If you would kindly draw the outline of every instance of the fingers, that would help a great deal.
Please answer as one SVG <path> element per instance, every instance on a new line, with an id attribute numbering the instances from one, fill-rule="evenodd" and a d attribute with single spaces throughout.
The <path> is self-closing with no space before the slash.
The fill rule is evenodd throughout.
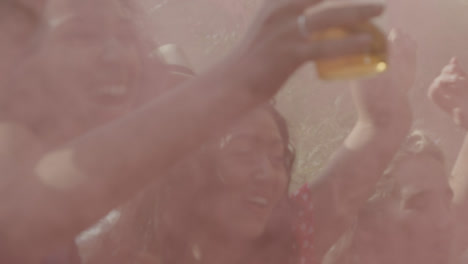
<path id="1" fill-rule="evenodd" d="M 433 82 L 429 88 L 428 93 L 428 97 L 443 110 L 450 113 L 457 103 L 455 101 L 458 99 L 466 97 L 466 92 L 468 88 L 468 83 L 466 82 L 465 75 L 463 71 L 455 58 L 452 58 L 449 64 L 444 67 L 441 73 Z"/>
<path id="2" fill-rule="evenodd" d="M 456 64 L 458 64 L 458 60 L 456 56 L 455 56 L 453 57 L 452 57 L 449 63 L 452 64 L 458 65 Z"/>
<path id="3" fill-rule="evenodd" d="M 356 26 L 383 13 L 384 5 L 378 2 L 370 2 L 350 3 L 346 1 L 336 1 L 340 3 L 331 1 L 318 5 L 322 0 L 265 0 L 265 6 L 259 14 L 250 32 L 247 36 L 247 46 L 251 51 L 256 44 L 261 42 L 261 57 L 265 54 L 274 54 L 278 57 L 270 56 L 270 60 L 281 60 L 289 68 L 295 68 L 304 62 L 324 58 L 329 58 L 355 54 L 360 54 L 371 51 L 372 37 L 372 32 L 362 33 L 358 31 L 344 34 L 332 39 L 327 37 L 319 38 L 315 34 L 330 28 Z"/>
<path id="4" fill-rule="evenodd" d="M 433 83 L 429 89 L 428 93 L 428 97 L 437 105 L 444 111 L 450 113 L 455 106 L 456 104 L 454 96 L 454 86 L 440 79 L 436 79 Z"/>
<path id="5" fill-rule="evenodd" d="M 429 88 L 428 93 L 428 97 L 442 110 L 450 115 L 455 124 L 468 130 L 468 108 L 467 104 L 468 92 L 468 83 L 465 78 L 465 74 L 458 63 L 456 58 L 454 57 L 450 60 L 449 64 L 444 67 L 441 74 L 435 79 Z"/>
<path id="6" fill-rule="evenodd" d="M 429 94 L 430 99 L 439 107 L 444 111 L 450 113 L 452 108 L 453 108 L 454 103 L 452 99 L 452 97 L 448 96 L 445 94 L 439 91 L 436 91 L 436 92 Z"/>
<path id="7" fill-rule="evenodd" d="M 465 73 L 461 66 L 460 66 L 456 57 L 453 57 L 447 65 L 443 68 L 442 73 L 443 74 L 448 75 L 447 78 L 450 76 L 451 77 L 455 80 L 454 81 L 458 79 L 465 79 Z"/>
<path id="8" fill-rule="evenodd" d="M 371 3 L 335 4 L 328 7 L 318 8 L 313 8 L 306 11 L 307 24 L 307 28 L 312 32 L 334 27 L 343 27 L 366 21 L 381 14 L 384 10 L 384 6 L 382 3 Z"/>
<path id="9" fill-rule="evenodd" d="M 364 53 L 369 51 L 371 49 L 372 39 L 369 35 L 365 34 L 360 34 L 358 35 L 353 35 L 349 37 L 341 39 L 333 39 L 320 41 L 316 41 L 311 43 L 305 43 L 302 47 L 302 56 L 309 58 L 313 60 L 325 58 L 329 58 L 342 56 L 347 55 Z"/>

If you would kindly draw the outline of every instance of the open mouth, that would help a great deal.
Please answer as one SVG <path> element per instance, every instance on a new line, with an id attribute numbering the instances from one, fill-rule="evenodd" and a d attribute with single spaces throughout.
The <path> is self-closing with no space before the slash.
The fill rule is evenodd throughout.
<path id="1" fill-rule="evenodd" d="M 247 199 L 248 207 L 249 208 L 255 212 L 255 213 L 263 216 L 268 213 L 271 207 L 271 202 L 266 198 L 262 196 L 252 196 Z"/>
<path id="2" fill-rule="evenodd" d="M 271 212 L 272 206 L 271 207 L 272 202 L 267 198 L 266 197 L 257 195 L 258 196 L 251 196 L 245 201 L 247 202 L 245 208 L 250 216 L 257 220 L 254 221 L 265 221 L 265 218 L 269 216 Z"/>

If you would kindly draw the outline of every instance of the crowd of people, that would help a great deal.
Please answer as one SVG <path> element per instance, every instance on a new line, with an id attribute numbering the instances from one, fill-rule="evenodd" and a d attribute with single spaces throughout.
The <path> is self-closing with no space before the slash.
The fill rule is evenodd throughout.
<path id="1" fill-rule="evenodd" d="M 310 38 L 314 34 L 330 28 L 358 25 L 381 15 L 385 8 L 384 3 L 367 1 L 287 0 L 265 1 L 242 41 L 224 58 L 207 70 L 198 73 L 185 64 L 178 64 L 168 46 L 161 46 L 147 27 L 137 0 L 9 0 L 0 2 L 3 17 L 0 21 L 0 66 L 3 72 L 0 82 L 0 155 L 2 174 L 0 178 L 0 263 L 49 264 L 158 264 L 271 263 L 275 264 L 356 263 L 463 263 L 468 257 L 467 198 L 468 180 L 468 140 L 463 144 L 453 169 L 448 172 L 443 152 L 424 131 L 412 130 L 413 120 L 408 92 L 414 86 L 417 63 L 417 45 L 404 30 L 393 30 L 389 39 L 389 68 L 385 73 L 355 82 L 350 88 L 357 116 L 354 127 L 320 175 L 292 194 L 287 191 L 294 173 L 295 149 L 289 134 L 287 121 L 276 108 L 272 99 L 294 72 L 306 62 L 366 52 L 372 48 L 372 35 L 360 32 L 333 39 Z M 468 81 L 462 68 L 454 57 L 427 89 L 430 100 L 453 119 L 454 128 L 468 129 Z"/>

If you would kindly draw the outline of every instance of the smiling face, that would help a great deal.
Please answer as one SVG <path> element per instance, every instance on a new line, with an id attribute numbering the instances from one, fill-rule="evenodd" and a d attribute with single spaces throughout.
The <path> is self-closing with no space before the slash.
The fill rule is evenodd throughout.
<path id="1" fill-rule="evenodd" d="M 450 210 L 452 195 L 443 162 L 431 155 L 418 153 L 412 153 L 403 157 L 396 162 L 388 175 L 385 183 L 388 187 L 386 194 L 371 201 L 360 216 L 358 229 L 354 233 L 354 241 L 351 248 L 351 253 L 348 257 L 353 257 L 351 263 L 419 263 L 434 264 L 447 263 L 452 245 L 452 216 Z"/>
<path id="2" fill-rule="evenodd" d="M 184 192 L 189 198 L 185 202 L 191 204 L 186 212 L 192 219 L 199 219 L 198 227 L 203 226 L 212 232 L 225 238 L 246 241 L 251 241 L 257 238 L 264 232 L 273 211 L 281 199 L 285 197 L 289 180 L 289 173 L 286 168 L 285 155 L 285 142 L 281 135 L 277 124 L 269 111 L 261 109 L 254 111 L 231 128 L 225 137 L 210 144 L 205 150 L 207 159 L 210 164 L 208 169 L 201 170 L 205 173 L 198 182 L 194 180 L 193 171 L 190 177 L 189 192 Z M 191 190 L 195 195 L 188 194 Z"/>
<path id="3" fill-rule="evenodd" d="M 138 82 L 141 76 L 142 57 L 137 35 L 129 17 L 125 16 L 124 9 L 115 1 L 106 1 L 106 8 L 99 6 L 87 9 L 76 9 L 74 13 L 66 13 L 51 19 L 49 31 L 42 36 L 42 45 L 22 69 L 14 84 L 19 86 L 19 90 L 27 90 L 27 96 L 22 96 L 19 100 L 26 101 L 24 105 L 29 106 L 19 110 L 19 118 L 31 122 L 40 136 L 52 141 L 62 141 L 70 139 L 93 127 L 116 118 L 127 112 L 134 102 L 137 95 Z"/>
<path id="4" fill-rule="evenodd" d="M 105 12 L 101 14 L 88 14 L 81 16 L 66 17 L 58 23 L 44 46 L 44 53 L 49 57 L 48 66 L 53 70 L 58 71 L 63 74 L 61 80 L 56 80 L 58 85 L 72 85 L 83 92 L 84 96 L 98 103 L 108 104 L 120 102 L 130 94 L 136 83 L 141 64 L 135 33 L 132 28 L 130 21 L 117 15 L 109 15 Z"/>

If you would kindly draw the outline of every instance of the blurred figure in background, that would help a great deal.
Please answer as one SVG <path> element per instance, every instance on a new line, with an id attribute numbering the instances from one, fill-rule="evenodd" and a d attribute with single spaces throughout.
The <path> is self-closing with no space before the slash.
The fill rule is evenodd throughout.
<path id="1" fill-rule="evenodd" d="M 328 254 L 325 263 L 447 263 L 452 259 L 452 216 L 450 211 L 452 194 L 448 181 L 444 158 L 440 149 L 423 132 L 415 131 L 408 138 L 380 181 L 376 192 L 356 217 L 355 226 L 346 233 Z M 394 61 L 392 65 L 402 82 L 410 86 L 414 84 L 416 69 L 416 42 L 408 35 L 401 32 L 395 36 L 400 39 L 401 48 L 391 50 Z"/>
<path id="2" fill-rule="evenodd" d="M 435 78 L 428 90 L 428 96 L 441 110 L 447 113 L 454 123 L 455 127 L 464 131 L 468 130 L 468 84 L 467 75 L 460 65 L 456 57 L 453 57 L 450 61 L 442 70 L 439 76 Z M 453 214 L 456 220 L 456 238 L 454 251 L 457 263 L 465 263 L 467 259 L 468 239 L 468 229 L 467 225 L 468 219 L 468 163 L 468 138 L 465 136 L 464 142 L 460 144 L 461 147 L 455 163 L 451 171 L 451 179 L 450 183 L 454 193 L 453 206 Z"/>
<path id="3" fill-rule="evenodd" d="M 355 226 L 347 232 L 328 254 L 325 263 L 341 263 L 345 264 L 358 263 L 452 263 L 453 235 L 453 221 L 450 209 L 453 195 L 449 182 L 442 151 L 430 138 L 421 131 L 416 130 L 407 139 L 377 185 L 377 190 L 357 216 Z"/>
<path id="4" fill-rule="evenodd" d="M 445 160 L 441 150 L 428 136 L 416 130 L 408 139 L 378 185 L 379 189 L 358 216 L 355 227 L 348 232 L 329 254 L 326 263 L 465 263 L 468 245 L 466 224 L 467 186 L 468 173 L 466 164 L 466 140 L 451 171 L 445 166 Z M 456 128 L 467 130 L 468 124 L 467 120 L 468 85 L 466 75 L 455 57 L 446 65 L 441 73 L 432 83 L 428 90 L 429 97 L 439 108 L 450 115 Z"/>

